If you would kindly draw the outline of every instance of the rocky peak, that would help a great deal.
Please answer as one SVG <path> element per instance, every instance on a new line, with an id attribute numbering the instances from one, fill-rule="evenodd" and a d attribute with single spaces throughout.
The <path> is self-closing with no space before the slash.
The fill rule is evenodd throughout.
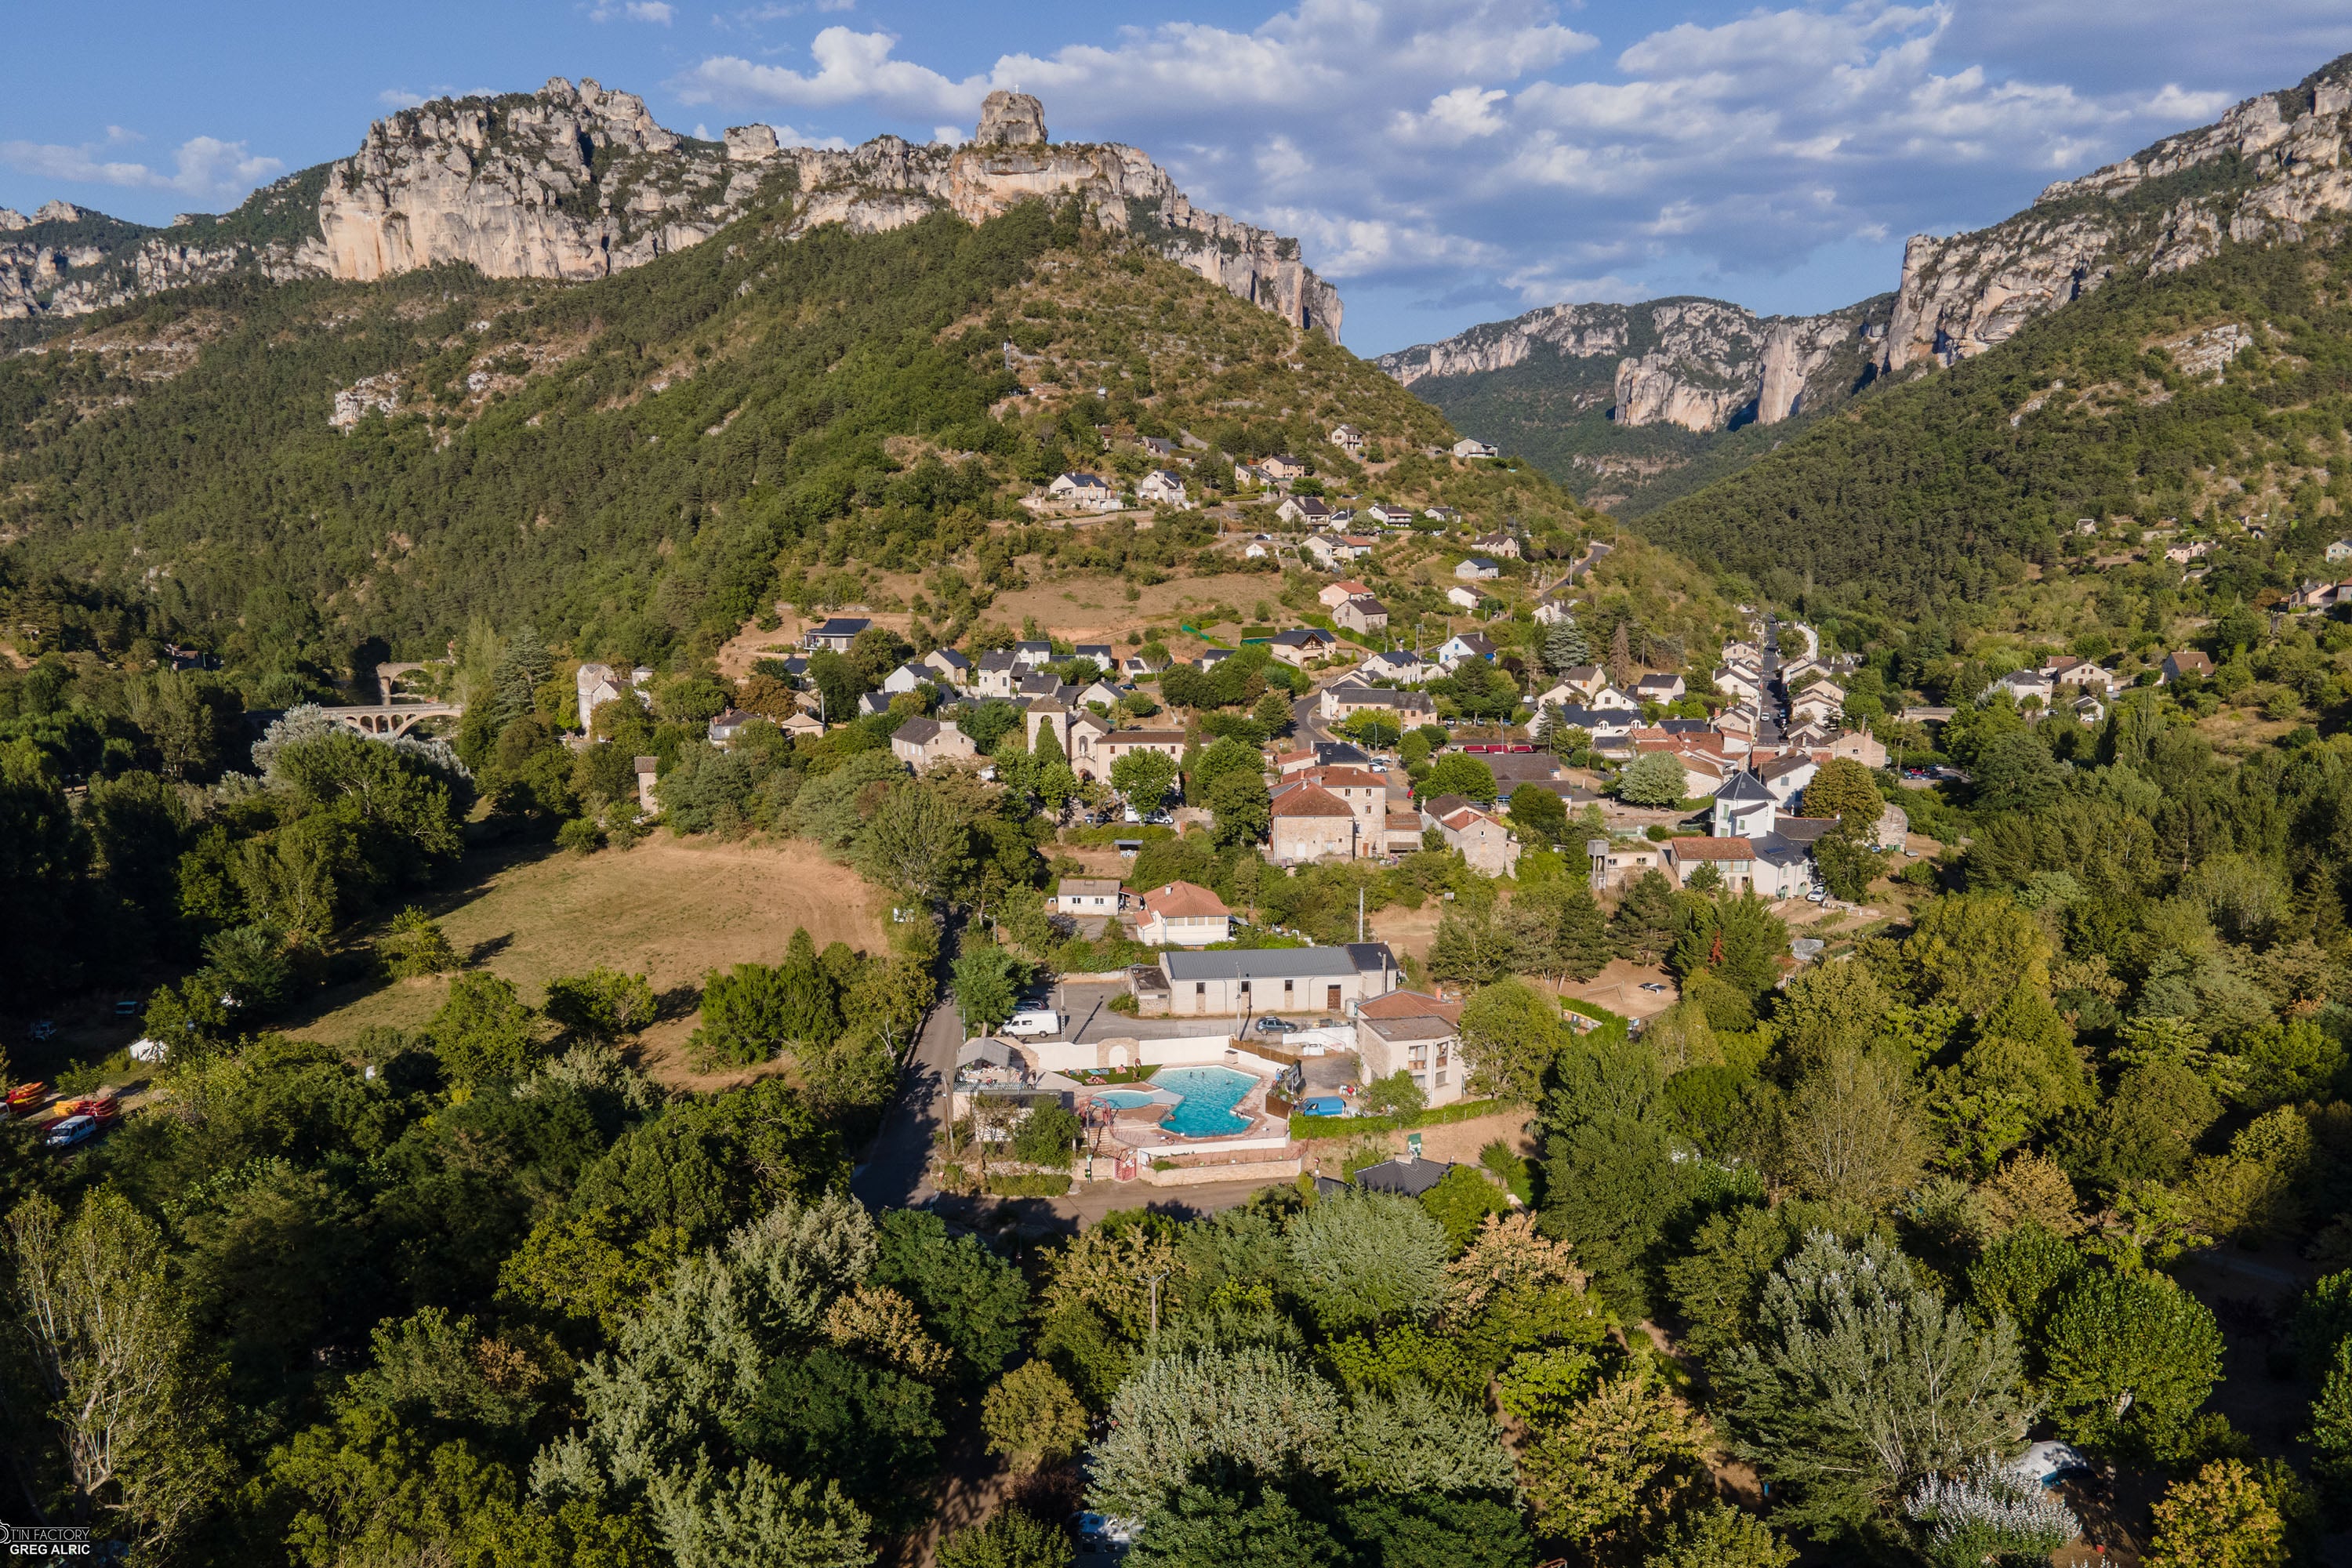
<path id="1" fill-rule="evenodd" d="M 985 98 L 974 142 L 983 146 L 1024 146 L 1046 144 L 1050 140 L 1044 122 L 1042 102 L 1029 94 L 995 90 Z"/>
<path id="2" fill-rule="evenodd" d="M 1881 363 L 1887 371 L 1957 362 L 2004 342 L 2028 321 L 2096 288 L 2121 269 L 2178 270 L 2213 256 L 2225 238 L 2241 243 L 2293 242 L 2321 216 L 2352 211 L 2352 55 L 2323 67 L 2294 88 L 2246 99 L 2211 125 L 2171 136 L 2116 164 L 2047 186 L 2032 207 L 1991 227 L 1944 238 L 1917 236 L 1907 244 L 1897 300 Z"/>
<path id="3" fill-rule="evenodd" d="M 1426 378 L 1489 374 L 1548 356 L 1575 373 L 1580 390 L 1569 395 L 1580 411 L 1606 405 L 1612 423 L 1627 428 L 1663 424 L 1703 433 L 1748 422 L 1772 425 L 1852 386 L 1868 358 L 1869 345 L 1887 303 L 1882 299 L 1819 317 L 1760 317 L 1737 305 L 1706 299 L 1678 298 L 1632 305 L 1564 304 L 1545 307 L 1507 322 L 1482 325 L 1445 341 L 1381 356 L 1378 366 L 1409 387 Z"/>

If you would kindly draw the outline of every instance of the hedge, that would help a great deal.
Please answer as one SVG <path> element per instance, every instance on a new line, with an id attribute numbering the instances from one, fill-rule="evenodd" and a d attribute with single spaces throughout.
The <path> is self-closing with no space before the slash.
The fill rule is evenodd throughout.
<path id="1" fill-rule="evenodd" d="M 1494 1099 L 1465 1100 L 1414 1113 L 1369 1117 L 1320 1117 L 1294 1113 L 1289 1120 L 1290 1136 L 1295 1140 L 1351 1138 L 1360 1135 L 1382 1135 L 1392 1131 L 1406 1131 L 1456 1122 L 1513 1108 L 1515 1102 Z"/>

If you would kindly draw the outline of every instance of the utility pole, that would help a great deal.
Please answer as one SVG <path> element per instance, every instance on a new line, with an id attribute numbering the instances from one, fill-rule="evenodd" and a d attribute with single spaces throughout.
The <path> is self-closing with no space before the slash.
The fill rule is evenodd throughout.
<path id="1" fill-rule="evenodd" d="M 1149 1277 L 1150 1287 L 1150 1336 L 1155 1344 L 1159 1328 L 1159 1298 L 1160 1282 L 1168 1276 L 1165 1270 L 1159 1274 Z"/>
<path id="2" fill-rule="evenodd" d="M 1366 940 L 1365 889 L 1360 885 L 1359 897 L 1358 942 L 1362 944 Z"/>

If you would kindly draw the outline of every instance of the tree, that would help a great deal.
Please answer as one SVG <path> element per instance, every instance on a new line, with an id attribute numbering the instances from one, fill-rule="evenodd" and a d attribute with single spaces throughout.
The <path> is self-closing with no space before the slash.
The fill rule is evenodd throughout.
<path id="1" fill-rule="evenodd" d="M 1538 846 L 1561 843 L 1567 839 L 1570 831 L 1566 807 L 1555 791 L 1531 784 L 1519 785 L 1509 798 L 1509 823 L 1528 845 Z"/>
<path id="2" fill-rule="evenodd" d="M 1930 1473 L 1949 1473 L 1979 1456 L 2021 1441 L 2032 1408 L 2022 1394 L 2020 1351 L 2014 1327 L 2002 1318 L 1980 1331 L 1916 1276 L 1909 1260 L 1878 1236 L 1853 1245 L 1818 1230 L 1772 1276 L 1762 1293 L 1755 1338 L 1727 1357 L 1717 1376 L 1739 1452 L 1792 1491 L 1784 1507 L 1792 1522 L 1825 1527 L 1858 1528 Z"/>
<path id="3" fill-rule="evenodd" d="M 1934 900 L 1921 910 L 1899 952 L 1904 963 L 1916 974 L 1924 1000 L 1948 1000 L 1968 1014 L 1980 1016 L 2021 987 L 2047 992 L 2052 943 L 2032 915 L 2007 895 L 1969 893 Z"/>
<path id="4" fill-rule="evenodd" d="M 1171 1501 L 1130 1556 L 1137 1568 L 1338 1568 L 1345 1560 L 1339 1545 L 1322 1521 L 1302 1512 L 1281 1489 L 1270 1487 L 1246 1491 L 1186 1486 Z"/>
<path id="5" fill-rule="evenodd" d="M 1331 1333 L 1397 1319 L 1417 1320 L 1433 1313 L 1443 1298 L 1449 1249 L 1444 1229 L 1417 1202 L 1395 1194 L 1353 1189 L 1323 1198 L 1292 1222 L 1285 1239 L 1297 1294 Z"/>
<path id="6" fill-rule="evenodd" d="M 1217 778 L 1208 794 L 1208 805 L 1213 816 L 1215 841 L 1221 849 L 1259 844 L 1266 839 L 1271 826 L 1271 800 L 1265 780 L 1255 773 L 1230 772 Z"/>
<path id="7" fill-rule="evenodd" d="M 2062 1430 L 2070 1439 L 2096 1448 L 2167 1458 L 2176 1454 L 2190 1423 L 2221 1374 L 2222 1336 L 2212 1311 L 2161 1274 L 2085 1273 L 2062 1298 L 2047 1323 L 2042 1388 Z"/>
<path id="8" fill-rule="evenodd" d="M 2063 787 L 2065 777 L 2039 732 L 2030 731 L 1990 737 L 1980 743 L 1970 769 L 1979 809 L 2000 813 L 2030 813 L 2047 807 Z"/>
<path id="9" fill-rule="evenodd" d="M 908 782 L 886 794 L 866 823 L 856 845 L 858 866 L 885 886 L 903 892 L 920 904 L 937 903 L 961 878 L 971 861 L 969 824 L 944 795 L 919 782 Z"/>
<path id="10" fill-rule="evenodd" d="M 103 1527 L 158 1549 L 184 1531 L 214 1499 L 226 1462 L 211 1436 L 215 1414 L 180 1287 L 169 1266 L 162 1232 L 119 1193 L 103 1186 L 86 1194 L 70 1222 L 47 1195 L 28 1198 L 9 1214 L 5 1241 L 16 1343 L 1 1388 L 15 1433 L 47 1455 L 44 1464 L 29 1449 L 19 1453 L 18 1484 L 47 1491 L 34 1504 L 55 1520 Z"/>
<path id="11" fill-rule="evenodd" d="M 721 1066 L 746 1066 L 771 1058 L 786 1039 L 780 971 L 771 966 L 745 962 L 723 974 L 715 970 L 706 972 L 699 1005 L 700 1022 L 688 1045 L 691 1052 L 707 1068 Z"/>
<path id="12" fill-rule="evenodd" d="M 1630 805 L 1653 808 L 1675 806 L 1684 797 L 1687 778 L 1679 760 L 1670 752 L 1643 752 L 1621 773 L 1616 783 L 1619 798 Z"/>
<path id="13" fill-rule="evenodd" d="M 1456 1163 L 1432 1188 L 1421 1194 L 1419 1202 L 1443 1226 L 1450 1249 L 1457 1254 L 1475 1241 L 1486 1217 L 1509 1212 L 1505 1194 L 1477 1167 Z"/>
<path id="14" fill-rule="evenodd" d="M 937 1554 L 938 1568 L 1070 1568 L 1075 1557 L 1066 1531 L 1015 1506 L 1001 1508 L 982 1522 L 954 1532 L 940 1542 Z"/>
<path id="15" fill-rule="evenodd" d="M 879 1254 L 870 1283 L 899 1290 L 916 1303 L 928 1328 L 944 1340 L 956 1355 L 961 1377 L 973 1383 L 994 1378 L 1017 1349 L 1028 1305 L 1028 1289 L 1018 1270 L 973 1236 L 950 1237 L 943 1221 L 927 1211 L 897 1210 L 885 1215 L 877 1226 Z"/>
<path id="16" fill-rule="evenodd" d="M 1109 1431 L 1089 1450 L 1089 1505 L 1103 1512 L 1147 1521 L 1147 1540 L 1158 1516 L 1174 1504 L 1188 1478 L 1208 1468 L 1239 1484 L 1276 1482 L 1291 1476 L 1327 1469 L 1337 1448 L 1344 1411 L 1337 1391 L 1296 1357 L 1261 1346 L 1179 1353 L 1154 1358 L 1120 1385 L 1111 1405 Z"/>
<path id="17" fill-rule="evenodd" d="M 1643 1560 L 1643 1568 L 1789 1568 L 1798 1553 L 1780 1542 L 1761 1521 L 1739 1509 L 1717 1501 L 1686 1513 L 1659 1548 Z"/>
<path id="18" fill-rule="evenodd" d="M 600 965 L 582 976 L 552 978 L 548 984 L 543 1010 L 551 1020 L 574 1037 L 609 1044 L 637 1033 L 653 1021 L 657 1008 L 655 996 L 646 974 L 629 974 Z"/>
<path id="19" fill-rule="evenodd" d="M 1140 815 L 1157 810 L 1175 786 L 1179 769 L 1177 760 L 1162 752 L 1136 748 L 1114 761 L 1110 775 L 1111 783 Z"/>
<path id="20" fill-rule="evenodd" d="M 538 1058 L 534 1014 L 520 1001 L 511 983 L 486 971 L 459 973 L 452 982 L 446 1000 L 426 1026 L 447 1077 L 457 1085 L 467 1086 L 520 1079 Z"/>
<path id="21" fill-rule="evenodd" d="M 1358 1103 L 1360 1112 L 1366 1115 L 1411 1117 L 1426 1108 L 1427 1096 L 1415 1082 L 1410 1070 L 1402 1068 L 1382 1078 L 1377 1079 L 1366 1085 Z"/>
<path id="22" fill-rule="evenodd" d="M 1491 805 L 1497 797 L 1497 787 L 1490 767 L 1479 758 L 1462 752 L 1450 752 L 1438 760 L 1420 786 L 1420 797 L 1426 801 L 1448 795 L 1459 795 L 1484 806 Z"/>
<path id="23" fill-rule="evenodd" d="M 1653 1250 L 1667 1220 L 1685 1199 L 1691 1176 L 1682 1157 L 1686 1152 L 1655 1057 L 1613 1027 L 1563 1040 L 1542 1118 L 1546 1166 L 1544 1225 L 1548 1232 L 1569 1242 L 1594 1276 L 1595 1287 L 1612 1307 L 1627 1315 L 1645 1315 L 1648 1309 Z"/>
<path id="24" fill-rule="evenodd" d="M 1593 660 L 1589 640 L 1571 618 L 1554 625 L 1546 634 L 1543 649 L 1544 661 L 1555 674 L 1564 674 L 1570 669 L 1592 664 Z"/>
<path id="25" fill-rule="evenodd" d="M 1621 619 L 1612 632 L 1608 664 L 1612 682 L 1622 688 L 1631 681 L 1635 667 L 1632 658 L 1629 623 Z"/>
<path id="26" fill-rule="evenodd" d="M 795 928 L 783 961 L 776 969 L 775 1022 L 786 1040 L 823 1047 L 838 1038 L 845 1025 L 838 1007 L 842 988 L 835 971 L 854 968 L 854 962 L 834 965 L 822 963 L 806 928 Z M 850 958 L 845 944 L 836 944 L 844 960 Z"/>
<path id="27" fill-rule="evenodd" d="M 1673 889 L 1662 873 L 1649 869 L 1622 889 L 1616 912 L 1611 917 L 1611 931 L 1618 954 L 1642 963 L 1660 961 L 1674 943 L 1679 916 Z"/>
<path id="28" fill-rule="evenodd" d="M 1008 1373 L 991 1388 L 983 1403 L 982 1424 L 988 1439 L 988 1451 L 1004 1458 L 1015 1474 L 1026 1474 L 1075 1455 L 1084 1444 L 1090 1427 L 1090 1415 L 1067 1384 L 1044 1361 L 1030 1361 Z"/>
<path id="29" fill-rule="evenodd" d="M 1468 1070 L 1468 1084 L 1474 1090 L 1507 1100 L 1532 1104 L 1539 1095 L 1544 1079 L 1566 1037 L 1557 1003 L 1520 980 L 1505 979 L 1480 987 L 1465 1005 L 1460 1028 L 1462 1047 Z"/>
<path id="30" fill-rule="evenodd" d="M 974 942 L 963 950 L 951 964 L 951 985 L 967 1036 L 981 1035 L 1011 1018 L 1018 1002 L 1013 974 L 1018 962 L 1002 948 L 987 942 Z"/>
<path id="31" fill-rule="evenodd" d="M 1821 874 L 1822 885 L 1831 897 L 1849 902 L 1861 902 L 1868 897 L 1869 884 L 1885 871 L 1885 857 L 1857 841 L 1834 833 L 1815 842 L 1814 861 Z"/>
<path id="32" fill-rule="evenodd" d="M 1548 1532 L 1576 1542 L 1594 1556 L 1643 1539 L 1697 1496 L 1706 1480 L 1705 1458 L 1713 1445 L 1709 1424 L 1645 1370 L 1635 1369 L 1601 1382 L 1588 1397 L 1560 1412 L 1539 1409 L 1528 1419 L 1529 1437 L 1520 1461 L 1522 1480 L 1538 1524 Z"/>
<path id="33" fill-rule="evenodd" d="M 1491 905 L 1455 903 L 1445 910 L 1432 941 L 1429 957 L 1430 973 L 1435 977 L 1484 984 L 1498 982 L 1513 973 L 1522 954 L 1520 935 L 1496 920 Z"/>
<path id="34" fill-rule="evenodd" d="M 1885 805 L 1869 770 L 1859 762 L 1849 758 L 1833 758 L 1822 764 L 1803 793 L 1804 815 L 1812 817 L 1837 817 L 1839 834 L 1853 842 L 1864 842 L 1874 830 Z"/>
<path id="35" fill-rule="evenodd" d="M 1867 1212 L 1883 1212 L 1915 1185 L 1927 1152 L 1925 1142 L 1908 1112 L 1896 1074 L 1879 1059 L 1852 1047 L 1842 1047 L 1796 1083 L 1783 1111 L 1780 1140 L 1780 1173 L 1800 1194 L 1834 1205 L 1850 1205 Z"/>
<path id="36" fill-rule="evenodd" d="M 2284 1568 L 2289 1560 L 2286 1522 L 2254 1471 L 2239 1459 L 2218 1459 L 2204 1466 L 2194 1478 L 2175 1480 L 2153 1510 L 2151 1548 L 2144 1560 L 2150 1568 Z"/>
<path id="37" fill-rule="evenodd" d="M 391 978 L 404 979 L 445 973 L 460 967 L 460 961 L 439 925 L 413 905 L 394 917 L 387 933 L 374 943 L 377 955 Z"/>

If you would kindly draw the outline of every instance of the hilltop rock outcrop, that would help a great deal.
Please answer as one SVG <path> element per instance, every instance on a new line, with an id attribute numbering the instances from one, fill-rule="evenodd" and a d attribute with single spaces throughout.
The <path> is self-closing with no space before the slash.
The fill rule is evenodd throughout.
<path id="1" fill-rule="evenodd" d="M 797 192 L 793 233 L 835 221 L 864 233 L 897 228 L 940 209 L 979 223 L 1028 199 L 1079 199 L 1102 226 L 1137 238 L 1253 303 L 1337 341 L 1344 311 L 1337 290 L 1305 265 L 1297 241 L 1193 206 L 1167 173 L 1139 150 L 1116 144 L 1050 144 L 1040 101 L 1025 93 L 990 94 L 971 143 L 919 146 L 889 135 L 845 151 L 783 146 L 768 125 L 730 128 L 718 142 L 683 137 L 658 125 L 638 96 L 556 78 L 534 94 L 436 100 L 374 121 L 357 153 L 269 186 L 229 217 L 190 216 L 168 231 L 146 230 L 52 203 L 32 216 L 0 213 L 0 317 L 79 313 L 251 266 L 276 279 L 314 275 L 364 281 L 440 263 L 469 264 L 488 276 L 578 280 L 604 277 L 704 239 L 761 202 Z M 251 222 L 265 197 L 281 205 L 298 189 L 316 208 Z"/>

